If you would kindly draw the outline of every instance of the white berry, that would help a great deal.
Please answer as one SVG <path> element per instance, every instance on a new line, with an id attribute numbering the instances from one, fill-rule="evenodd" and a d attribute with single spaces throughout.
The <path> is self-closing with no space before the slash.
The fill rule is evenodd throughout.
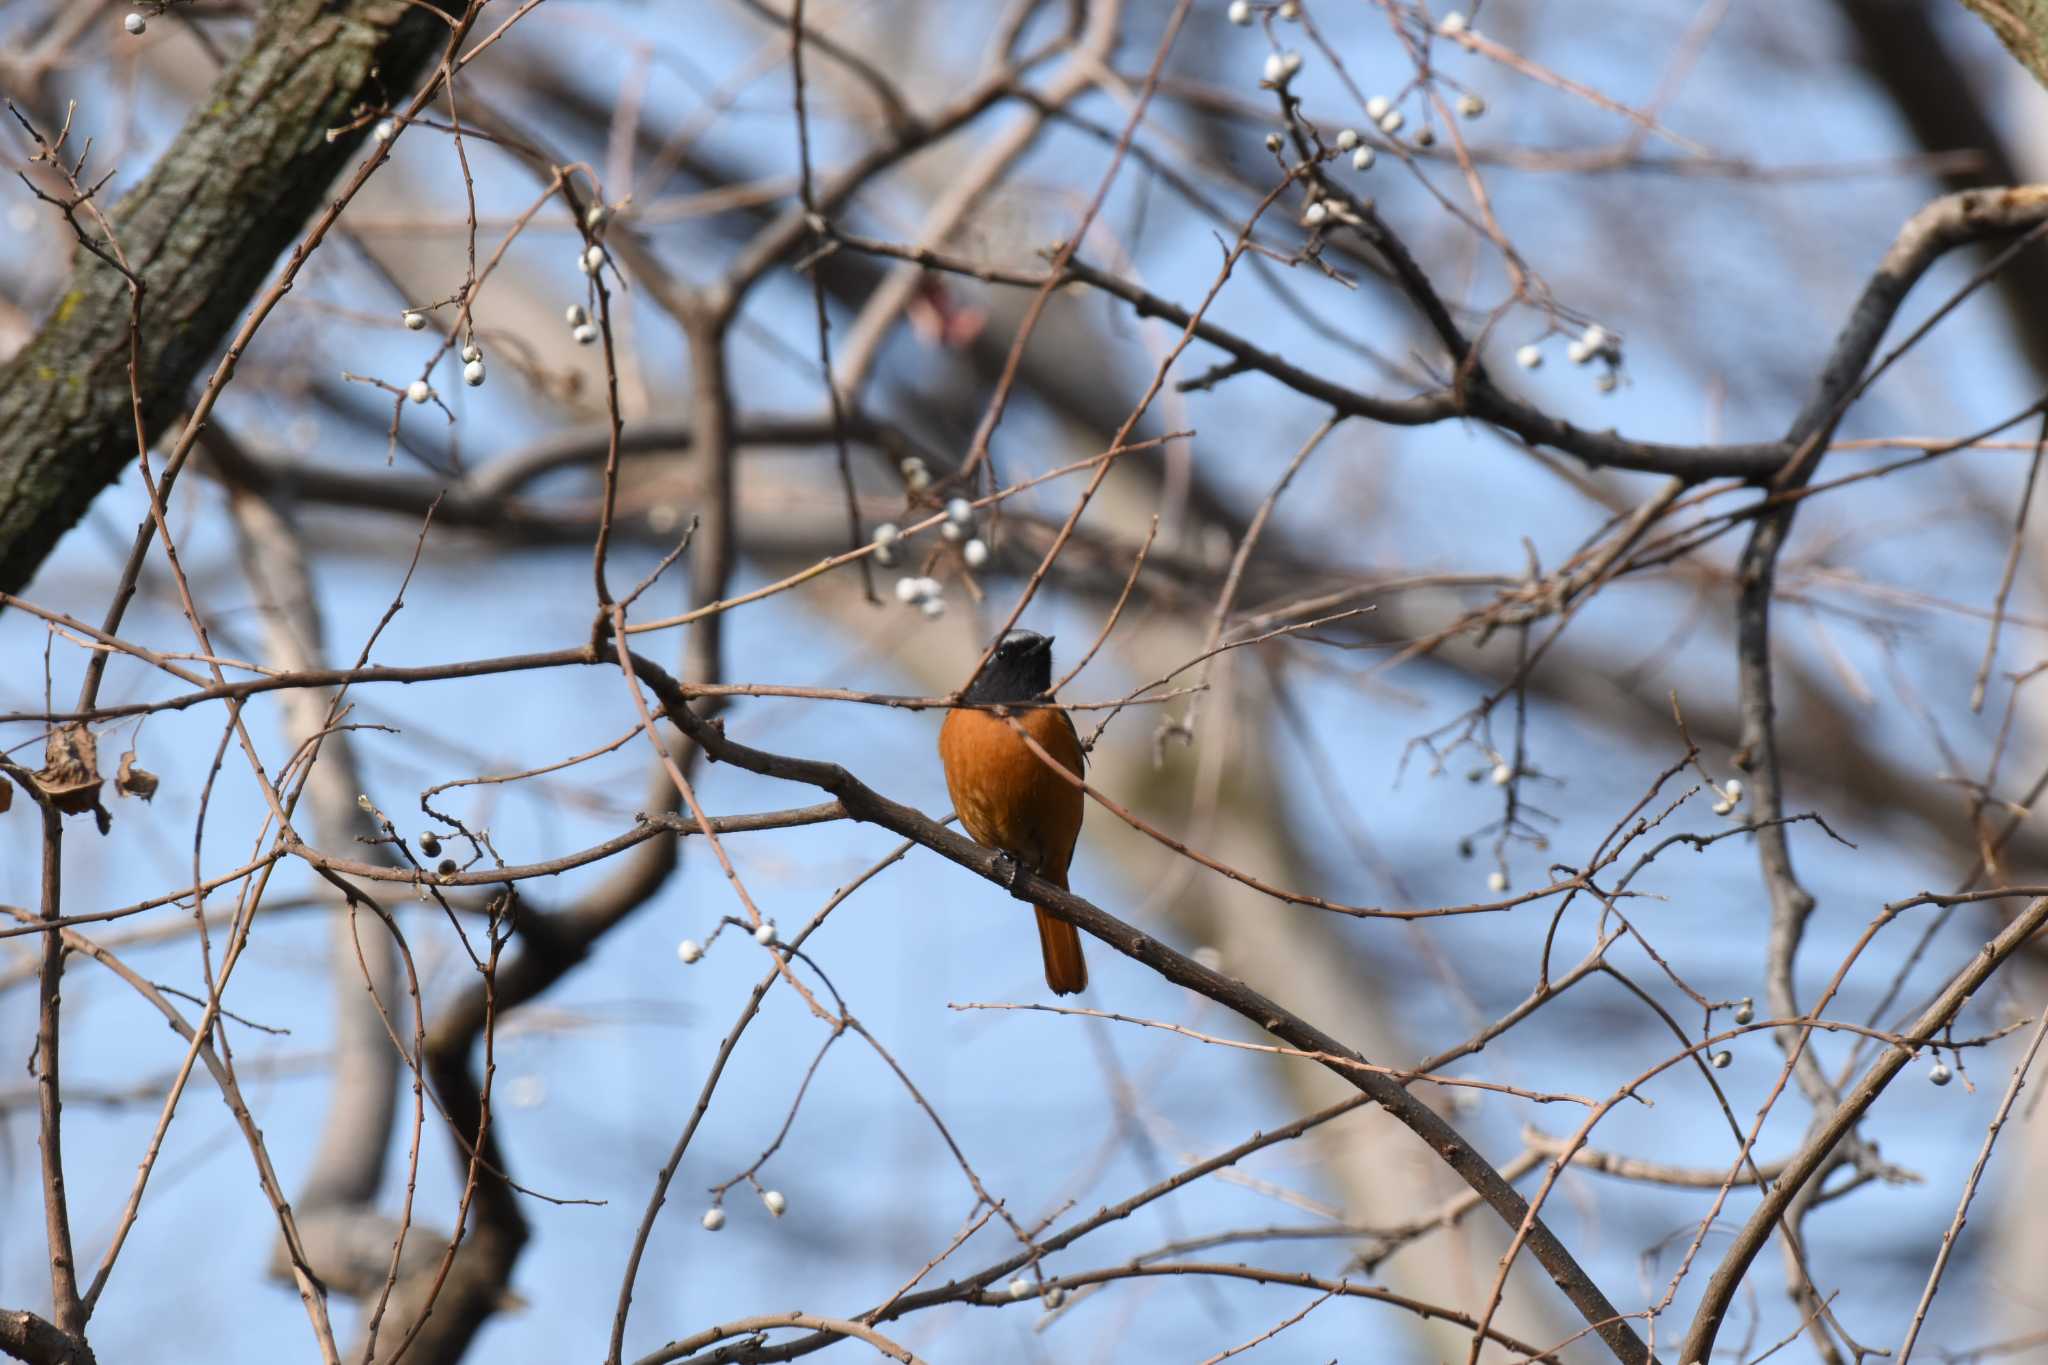
<path id="1" fill-rule="evenodd" d="M 1355 129 L 1345 128 L 1338 133 L 1336 140 L 1336 146 L 1341 151 L 1350 151 L 1359 145 L 1360 137 Z"/>
<path id="2" fill-rule="evenodd" d="M 897 561 L 895 552 L 891 546 L 877 545 L 873 549 L 873 559 L 876 564 L 883 568 L 893 567 Z"/>
<path id="3" fill-rule="evenodd" d="M 927 596 L 920 604 L 920 609 L 927 618 L 936 618 L 944 614 L 946 604 L 941 596 Z"/>
<path id="4" fill-rule="evenodd" d="M 1227 18 L 1232 24 L 1242 26 L 1249 25 L 1252 20 L 1252 13 L 1248 0 L 1232 0 L 1227 11 Z"/>
<path id="5" fill-rule="evenodd" d="M 873 543 L 878 546 L 889 546 L 894 544 L 901 536 L 900 528 L 894 523 L 881 523 L 874 528 L 871 538 Z"/>
<path id="6" fill-rule="evenodd" d="M 1594 356 L 1594 350 L 1586 344 L 1582 338 L 1571 342 L 1567 348 L 1567 357 L 1573 365 L 1584 365 Z"/>
<path id="7" fill-rule="evenodd" d="M 125 17 L 123 21 L 124 30 L 131 35 L 140 36 L 146 31 L 147 21 L 143 15 L 138 12 L 130 12 Z"/>
<path id="8" fill-rule="evenodd" d="M 1325 221 L 1328 216 L 1327 205 L 1320 200 L 1307 206 L 1304 212 L 1304 222 L 1311 226 L 1318 225 Z"/>
<path id="9" fill-rule="evenodd" d="M 1283 145 L 1283 140 L 1279 133 L 1268 133 L 1262 142 L 1267 151 L 1276 153 L 1280 151 Z"/>
<path id="10" fill-rule="evenodd" d="M 1300 70 L 1302 59 L 1298 52 L 1290 50 L 1284 54 L 1282 61 L 1284 74 L 1290 77 Z"/>
<path id="11" fill-rule="evenodd" d="M 570 304 L 565 311 L 565 322 L 572 328 L 580 326 L 588 321 L 588 315 L 584 307 L 580 304 Z"/>
<path id="12" fill-rule="evenodd" d="M 597 341 L 599 334 L 598 330 L 593 324 L 586 322 L 575 327 L 572 332 L 573 339 L 580 345 L 590 345 Z"/>
<path id="13" fill-rule="evenodd" d="M 1368 99 L 1365 108 L 1368 117 L 1376 123 L 1380 121 L 1392 107 L 1391 101 L 1383 95 L 1374 95 Z"/>
<path id="14" fill-rule="evenodd" d="M 479 361 L 483 358 L 481 351 L 474 343 L 464 345 L 461 351 L 461 356 L 465 363 Z"/>
<path id="15" fill-rule="evenodd" d="M 1745 998 L 1737 1007 L 1733 1014 L 1734 1022 L 1739 1025 L 1747 1025 L 1753 1020 L 1754 1016 L 1753 1002 L 1749 999 Z"/>
<path id="16" fill-rule="evenodd" d="M 989 559 L 989 549 L 985 542 L 977 537 L 967 541 L 963 548 L 963 556 L 967 565 L 972 568 L 981 568 Z"/>
<path id="17" fill-rule="evenodd" d="M 586 211 L 584 220 L 587 227 L 594 229 L 604 224 L 608 217 L 608 211 L 605 205 L 601 203 L 593 203 Z"/>
<path id="18" fill-rule="evenodd" d="M 593 244 L 584 250 L 579 259 L 581 271 L 586 274 L 596 274 L 604 262 L 604 252 L 601 246 Z"/>
<path id="19" fill-rule="evenodd" d="M 956 497 L 947 502 L 945 509 L 948 520 L 956 525 L 965 526 L 972 524 L 974 512 L 973 504 L 965 497 Z"/>
<path id="20" fill-rule="evenodd" d="M 389 143 L 395 135 L 397 129 L 394 120 L 385 119 L 380 121 L 374 126 L 372 136 L 378 143 Z"/>
<path id="21" fill-rule="evenodd" d="M 1286 71 L 1282 54 L 1275 52 L 1269 54 L 1265 59 L 1263 69 L 1263 80 L 1268 83 L 1276 83 L 1283 79 Z"/>
<path id="22" fill-rule="evenodd" d="M 1711 1059 L 1712 1065 L 1717 1069 L 1725 1069 L 1732 1063 L 1732 1054 L 1726 1050 L 1720 1050 L 1713 1053 Z"/>
<path id="23" fill-rule="evenodd" d="M 1715 802 L 1712 808 L 1714 814 L 1721 816 L 1728 816 L 1733 810 L 1732 803 L 1723 800 Z"/>
<path id="24" fill-rule="evenodd" d="M 1486 106 L 1482 98 L 1475 94 L 1467 93 L 1458 101 L 1458 108 L 1461 115 L 1469 119 L 1475 119 L 1479 117 L 1485 112 Z"/>
<path id="25" fill-rule="evenodd" d="M 1506 891 L 1508 887 L 1508 879 L 1504 872 L 1496 870 L 1488 876 L 1488 888 L 1495 893 L 1501 893 Z"/>
<path id="26" fill-rule="evenodd" d="M 1031 1289 L 1030 1283 L 1025 1279 L 1020 1277 L 1012 1280 L 1008 1286 L 1009 1295 L 1014 1300 L 1021 1300 L 1029 1296 Z"/>
<path id="27" fill-rule="evenodd" d="M 725 1225 L 726 1216 L 721 1207 L 713 1206 L 705 1211 L 700 1222 L 706 1231 L 717 1232 Z"/>
<path id="28" fill-rule="evenodd" d="M 406 310 L 402 315 L 402 321 L 406 329 L 416 331 L 422 330 L 426 326 L 427 320 L 424 314 L 411 310 Z"/>
<path id="29" fill-rule="evenodd" d="M 776 938 L 776 926 L 772 920 L 765 920 L 753 930 L 753 936 L 756 942 L 763 945 L 771 944 Z"/>
<path id="30" fill-rule="evenodd" d="M 966 529 L 962 525 L 949 521 L 941 524 L 940 531 L 942 538 L 949 542 L 958 542 L 966 537 Z"/>
<path id="31" fill-rule="evenodd" d="M 913 605 L 923 597 L 921 578 L 911 576 L 905 576 L 898 579 L 895 586 L 895 594 L 899 602 L 908 605 Z"/>
<path id="32" fill-rule="evenodd" d="M 1466 16 L 1462 12 L 1452 11 L 1445 14 L 1440 23 L 1441 32 L 1454 35 L 1467 31 L 1468 22 Z"/>
<path id="33" fill-rule="evenodd" d="M 1613 339 L 1601 325 L 1595 323 L 1588 325 L 1581 335 L 1581 341 L 1592 351 L 1596 353 L 1607 348 Z"/>
<path id="34" fill-rule="evenodd" d="M 1059 1308 L 1065 1299 L 1065 1290 L 1057 1286 L 1051 1286 L 1046 1289 L 1043 1296 L 1044 1303 L 1049 1310 L 1055 1310 Z"/>
<path id="35" fill-rule="evenodd" d="M 1742 799 L 1744 790 L 1743 785 L 1739 779 L 1731 779 L 1724 785 L 1724 791 L 1727 799 L 1732 803 L 1739 803 Z"/>
<path id="36" fill-rule="evenodd" d="M 786 1212 L 787 1202 L 785 1197 L 780 1191 L 768 1190 L 763 1193 L 762 1198 L 764 1205 L 772 1215 L 779 1218 Z"/>
<path id="37" fill-rule="evenodd" d="M 1363 171 L 1370 169 L 1376 159 L 1376 154 L 1373 148 L 1366 146 L 1360 146 L 1353 152 L 1352 163 L 1354 170 Z"/>
<path id="38" fill-rule="evenodd" d="M 1492 770 L 1490 776 L 1493 785 L 1500 786 L 1507 786 L 1512 780 L 1515 774 L 1512 768 L 1507 762 L 1500 762 Z"/>
<path id="39" fill-rule="evenodd" d="M 1283 0 L 1278 9 L 1277 13 L 1280 18 L 1287 21 L 1298 21 L 1300 17 L 1300 7 L 1297 0 Z"/>
<path id="40" fill-rule="evenodd" d="M 703 947 L 693 939 L 684 938 L 678 945 L 676 951 L 679 960 L 686 965 L 695 963 L 703 957 Z"/>
<path id="41" fill-rule="evenodd" d="M 1517 364 L 1526 369 L 1534 370 L 1542 365 L 1544 356 L 1540 347 L 1534 343 L 1524 345 L 1517 350 L 1515 357 Z"/>
<path id="42" fill-rule="evenodd" d="M 1389 135 L 1395 134 L 1404 126 L 1405 118 L 1400 110 L 1389 110 L 1379 121 L 1379 125 L 1383 132 Z"/>
<path id="43" fill-rule="evenodd" d="M 1928 1078 L 1931 1083 L 1937 1086 L 1946 1086 L 1952 1078 L 1952 1073 L 1949 1067 L 1944 1063 L 1938 1061 L 1929 1069 Z"/>
<path id="44" fill-rule="evenodd" d="M 407 397 L 415 404 L 426 404 L 434 394 L 426 380 L 416 380 L 411 383 L 407 391 Z"/>
<path id="45" fill-rule="evenodd" d="M 481 360 L 471 360 L 464 366 L 463 377 L 465 384 L 471 387 L 481 386 L 485 380 L 485 368 Z"/>

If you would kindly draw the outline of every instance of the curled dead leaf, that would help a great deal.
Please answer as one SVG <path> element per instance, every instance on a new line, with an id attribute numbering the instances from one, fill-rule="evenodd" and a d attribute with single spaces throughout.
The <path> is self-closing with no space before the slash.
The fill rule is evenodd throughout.
<path id="1" fill-rule="evenodd" d="M 158 776 L 137 765 L 135 751 L 131 749 L 122 755 L 116 778 L 116 789 L 125 795 L 138 797 L 147 802 L 153 799 L 160 784 Z"/>
<path id="2" fill-rule="evenodd" d="M 104 835 L 110 828 L 111 818 L 101 802 L 99 792 L 102 778 L 98 770 L 96 738 L 85 724 L 76 722 L 56 728 L 46 743 L 46 765 L 33 779 L 51 808 L 66 814 L 93 813 L 100 832 Z"/>

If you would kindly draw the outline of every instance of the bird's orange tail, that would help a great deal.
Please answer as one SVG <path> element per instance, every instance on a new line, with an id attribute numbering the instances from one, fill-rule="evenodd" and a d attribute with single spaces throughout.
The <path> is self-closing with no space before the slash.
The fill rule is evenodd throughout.
<path id="1" fill-rule="evenodd" d="M 1087 984 L 1087 973 L 1080 936 L 1075 927 L 1054 917 L 1043 906 L 1035 908 L 1047 983 L 1055 994 L 1063 995 L 1081 992 Z"/>

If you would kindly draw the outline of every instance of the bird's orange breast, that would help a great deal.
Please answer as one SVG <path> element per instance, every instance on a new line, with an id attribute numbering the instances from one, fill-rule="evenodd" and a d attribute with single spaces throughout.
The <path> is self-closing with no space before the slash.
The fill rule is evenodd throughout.
<path id="1" fill-rule="evenodd" d="M 956 710 L 950 712 L 940 731 L 939 749 L 951 799 L 966 831 L 982 845 L 1007 851 L 1035 870 L 1063 884 L 1086 806 L 1082 790 L 1048 767 L 1001 717 L 986 711 Z M 1021 726 L 1061 765 L 1078 777 L 1084 767 L 1082 749 L 1067 713 L 1050 709 L 1028 709 L 1012 713 Z"/>

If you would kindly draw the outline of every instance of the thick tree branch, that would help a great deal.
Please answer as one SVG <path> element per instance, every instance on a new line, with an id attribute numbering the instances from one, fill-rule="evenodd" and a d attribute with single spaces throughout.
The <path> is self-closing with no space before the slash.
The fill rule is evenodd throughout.
<path id="1" fill-rule="evenodd" d="M 164 157 L 112 215 L 113 228 L 142 285 L 141 365 L 135 380 L 146 430 L 154 438 L 184 399 L 187 390 L 376 120 L 364 111 L 381 109 L 406 92 L 448 36 L 448 24 L 427 6 L 406 0 L 271 0 L 262 13 L 247 51 L 198 106 Z M 98 493 L 118 477 L 136 451 L 128 375 L 130 284 L 115 267 L 82 244 L 69 286 L 39 333 L 0 372 L 0 590 L 19 590 Z"/>

